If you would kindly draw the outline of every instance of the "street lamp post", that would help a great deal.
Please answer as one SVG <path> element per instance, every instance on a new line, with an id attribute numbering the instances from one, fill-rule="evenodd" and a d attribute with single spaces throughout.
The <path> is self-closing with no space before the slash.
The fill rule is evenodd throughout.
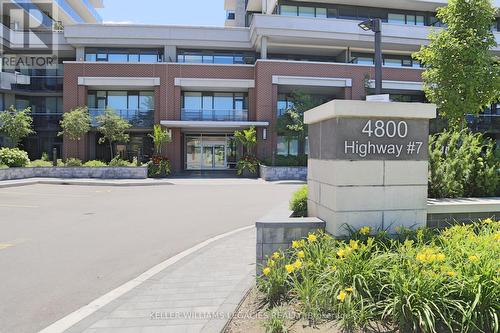
<path id="1" fill-rule="evenodd" d="M 381 47 L 382 31 L 382 23 L 380 18 L 374 18 L 376 19 L 371 19 L 361 22 L 359 25 L 360 28 L 366 31 L 373 31 L 375 34 L 375 94 L 379 96 L 382 92 L 382 51 Z"/>

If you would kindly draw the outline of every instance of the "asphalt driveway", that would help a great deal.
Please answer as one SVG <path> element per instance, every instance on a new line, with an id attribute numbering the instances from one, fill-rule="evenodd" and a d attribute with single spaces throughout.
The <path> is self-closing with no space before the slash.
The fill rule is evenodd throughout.
<path id="1" fill-rule="evenodd" d="M 291 193 L 300 185 L 259 183 L 255 181 L 206 181 L 188 180 L 174 185 L 143 187 L 104 187 L 40 185 L 0 189 L 0 332 L 36 332 L 109 291 L 134 278 L 151 267 L 188 248 L 213 236 L 245 226 L 250 225 L 277 205 L 289 200 Z"/>

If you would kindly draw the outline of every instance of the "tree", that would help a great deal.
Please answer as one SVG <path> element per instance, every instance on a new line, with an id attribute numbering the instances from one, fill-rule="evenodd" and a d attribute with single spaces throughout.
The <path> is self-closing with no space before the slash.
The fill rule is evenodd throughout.
<path id="1" fill-rule="evenodd" d="M 13 146 L 17 147 L 21 141 L 23 139 L 31 134 L 35 134 L 36 132 L 32 128 L 33 119 L 31 115 L 31 108 L 27 108 L 21 111 L 19 111 L 12 106 L 9 109 L 3 112 L 0 112 L 0 132 L 4 134 L 9 137 Z"/>
<path id="2" fill-rule="evenodd" d="M 171 134 L 167 129 L 163 130 L 161 126 L 162 125 L 156 124 L 153 129 L 153 134 L 149 134 L 149 135 L 153 140 L 156 155 L 160 155 L 164 145 L 165 145 L 172 142 L 172 139 Z"/>
<path id="3" fill-rule="evenodd" d="M 113 158 L 113 144 L 118 141 L 119 142 L 128 142 L 130 136 L 124 132 L 131 127 L 131 124 L 126 120 L 117 115 L 112 109 L 106 108 L 103 114 L 96 117 L 96 120 L 98 125 L 97 130 L 103 136 L 99 140 L 100 145 L 107 141 L 109 143 L 111 158 Z"/>
<path id="4" fill-rule="evenodd" d="M 423 74 L 424 90 L 429 101 L 437 104 L 441 116 L 447 118 L 451 127 L 457 128 L 464 124 L 466 114 L 477 114 L 482 111 L 500 98 L 500 64 L 498 59 L 490 52 L 490 48 L 495 47 L 496 43 L 491 27 L 494 22 L 496 11 L 490 0 L 450 0 L 447 6 L 438 9 L 437 17 L 448 27 L 430 35 L 430 45 L 423 47 L 413 56 L 427 67 Z"/>
<path id="5" fill-rule="evenodd" d="M 307 136 L 307 126 L 304 122 L 304 113 L 322 103 L 322 101 L 315 100 L 311 95 L 300 91 L 294 91 L 291 96 L 291 106 L 285 110 L 284 114 L 278 117 L 276 124 L 276 131 L 279 136 L 283 136 L 288 144 L 291 141 L 297 139 L 302 144 L 304 143 Z"/>
<path id="6" fill-rule="evenodd" d="M 245 155 L 252 156 L 253 154 L 253 149 L 257 143 L 257 139 L 256 130 L 253 126 L 248 129 L 246 129 L 239 131 L 239 130 L 234 132 L 234 136 L 237 141 L 244 147 L 245 151 Z"/>
<path id="7" fill-rule="evenodd" d="M 80 141 L 82 137 L 90 131 L 91 127 L 91 119 L 90 115 L 86 106 L 78 107 L 73 109 L 69 112 L 63 114 L 62 120 L 60 122 L 61 127 L 63 130 L 57 134 L 60 136 L 65 134 L 72 140 Z"/>

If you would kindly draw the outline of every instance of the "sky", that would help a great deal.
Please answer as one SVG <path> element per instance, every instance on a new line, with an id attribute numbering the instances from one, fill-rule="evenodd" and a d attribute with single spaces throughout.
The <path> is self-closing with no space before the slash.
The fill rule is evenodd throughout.
<path id="1" fill-rule="evenodd" d="M 153 24 L 176 25 L 196 25 L 223 26 L 225 21 L 224 0 L 104 0 L 104 4 L 105 8 L 97 10 L 105 23 L 122 23 Z"/>

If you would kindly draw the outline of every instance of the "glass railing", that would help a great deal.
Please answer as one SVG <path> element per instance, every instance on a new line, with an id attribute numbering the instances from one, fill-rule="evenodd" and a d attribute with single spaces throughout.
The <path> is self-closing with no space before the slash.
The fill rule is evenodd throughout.
<path id="1" fill-rule="evenodd" d="M 60 131 L 60 121 L 62 118 L 62 114 L 58 113 L 46 113 L 48 114 L 40 113 L 32 113 L 33 121 L 33 126 L 36 131 L 45 130 Z"/>
<path id="2" fill-rule="evenodd" d="M 149 128 L 153 127 L 154 121 L 154 109 L 113 109 L 114 112 L 122 118 L 128 121 L 132 126 L 132 128 Z M 89 111 L 92 121 L 92 126 L 98 126 L 97 117 L 104 114 L 105 109 L 90 108 Z"/>
<path id="3" fill-rule="evenodd" d="M 225 110 L 221 109 L 182 109 L 181 116 L 181 120 L 188 121 L 248 121 L 248 110 L 244 109 L 234 110 L 236 109 L 229 109 Z"/>
<path id="4" fill-rule="evenodd" d="M 58 92 L 63 90 L 63 76 L 30 76 L 30 84 L 16 84 L 12 85 L 12 90 L 23 91 L 33 91 Z"/>
<path id="5" fill-rule="evenodd" d="M 470 129 L 476 131 L 495 133 L 500 133 L 500 114 L 481 114 L 477 116 L 472 115 L 468 115 L 466 119 Z"/>

